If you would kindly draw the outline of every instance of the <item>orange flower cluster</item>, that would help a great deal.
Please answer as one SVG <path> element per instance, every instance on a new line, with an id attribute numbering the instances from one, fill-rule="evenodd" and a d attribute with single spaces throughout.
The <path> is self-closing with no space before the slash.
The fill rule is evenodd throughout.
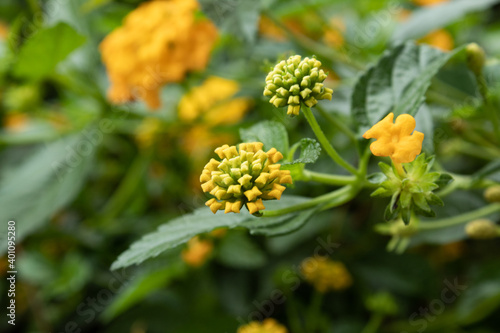
<path id="1" fill-rule="evenodd" d="M 103 61 L 106 67 L 112 85 L 108 93 L 108 97 L 111 102 L 117 104 L 127 102 L 138 98 L 144 100 L 150 109 L 158 109 L 161 104 L 159 94 L 161 86 L 166 83 L 181 81 L 189 71 L 203 70 L 208 62 L 210 54 L 217 36 L 217 31 L 213 23 L 206 19 L 195 16 L 200 7 L 196 0 L 165 0 L 145 2 L 125 18 L 123 25 L 115 30 L 104 39 L 100 46 Z"/>
<path id="2" fill-rule="evenodd" d="M 385 118 L 376 124 L 362 135 L 366 139 L 376 138 L 377 140 L 370 145 L 370 149 L 375 156 L 390 156 L 394 163 L 407 163 L 412 162 L 421 151 L 424 134 L 414 130 L 416 125 L 415 119 L 411 115 L 405 114 L 399 115 L 393 124 L 394 114 L 390 112 Z"/>

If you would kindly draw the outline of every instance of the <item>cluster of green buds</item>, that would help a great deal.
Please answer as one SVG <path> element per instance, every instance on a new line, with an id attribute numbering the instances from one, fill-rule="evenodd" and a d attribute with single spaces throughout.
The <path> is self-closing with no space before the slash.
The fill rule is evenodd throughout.
<path id="1" fill-rule="evenodd" d="M 327 75 L 321 68 L 321 62 L 314 58 L 306 58 L 302 60 L 300 55 L 294 55 L 284 62 L 284 60 L 277 64 L 271 72 L 267 75 L 264 96 L 271 97 L 270 103 L 277 107 L 283 107 L 288 105 L 287 114 L 291 116 L 298 115 L 302 103 L 308 107 L 312 107 L 317 104 L 318 100 L 325 99 L 331 100 L 333 91 L 332 89 L 324 87 L 323 81 L 326 79 Z"/>
<path id="2" fill-rule="evenodd" d="M 262 200 L 280 199 L 285 187 L 280 184 L 292 184 L 292 179 L 289 170 L 280 170 L 281 165 L 276 163 L 283 158 L 282 154 L 273 148 L 266 152 L 262 151 L 263 143 L 256 142 L 239 144 L 239 152 L 236 146 L 225 145 L 216 149 L 215 152 L 221 160 L 211 159 L 204 169 L 200 178 L 202 190 L 215 197 L 206 202 L 214 214 L 219 210 L 223 210 L 227 213 L 232 212 L 239 213 L 244 204 L 251 214 L 259 215 L 261 210 L 266 209 Z"/>
<path id="3" fill-rule="evenodd" d="M 395 168 L 383 163 L 378 163 L 384 175 L 384 180 L 379 183 L 379 187 L 370 196 L 374 196 L 391 197 L 391 200 L 385 211 L 385 216 L 386 220 L 391 220 L 400 215 L 405 224 L 409 224 L 412 212 L 427 217 L 435 217 L 435 214 L 429 205 L 443 205 L 442 201 L 433 191 L 444 185 L 449 183 L 452 179 L 449 175 L 436 172 L 429 172 L 433 161 L 432 157 L 426 159 L 425 154 L 420 154 L 413 162 L 403 164 L 404 172 L 400 173 Z"/>

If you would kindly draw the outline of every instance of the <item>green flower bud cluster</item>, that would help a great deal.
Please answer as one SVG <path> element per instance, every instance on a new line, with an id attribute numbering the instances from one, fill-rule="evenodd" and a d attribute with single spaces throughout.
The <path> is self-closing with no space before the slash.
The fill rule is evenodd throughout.
<path id="1" fill-rule="evenodd" d="M 465 227 L 466 234 L 471 238 L 474 239 L 491 239 L 500 236 L 500 229 L 495 223 L 488 219 L 480 219 L 469 222 Z"/>
<path id="2" fill-rule="evenodd" d="M 372 193 L 371 196 L 391 197 L 391 200 L 385 211 L 385 216 L 386 220 L 391 220 L 400 215 L 405 224 L 409 224 L 412 211 L 419 215 L 430 217 L 435 217 L 435 213 L 430 207 L 430 205 L 443 205 L 442 201 L 433 191 L 450 182 L 451 178 L 449 175 L 436 172 L 429 172 L 434 158 L 426 158 L 424 153 L 412 162 L 404 164 L 405 174 L 401 176 L 396 169 L 384 163 L 378 163 L 383 173 L 384 180 L 379 183 L 379 188 Z"/>
<path id="3" fill-rule="evenodd" d="M 287 60 L 279 62 L 270 73 L 266 76 L 266 86 L 264 92 L 264 96 L 270 97 L 270 103 L 277 107 L 283 107 L 288 105 L 287 114 L 291 116 L 298 115 L 302 103 L 308 107 L 312 107 L 317 104 L 318 100 L 325 99 L 331 100 L 333 91 L 332 89 L 324 87 L 323 81 L 327 78 L 327 74 L 320 68 L 321 62 L 314 58 L 305 57 L 302 61 L 300 55 L 294 55 Z"/>

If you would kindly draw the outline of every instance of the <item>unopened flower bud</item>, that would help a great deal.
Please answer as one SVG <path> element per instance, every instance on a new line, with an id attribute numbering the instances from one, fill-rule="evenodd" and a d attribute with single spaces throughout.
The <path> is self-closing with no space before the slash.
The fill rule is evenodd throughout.
<path id="1" fill-rule="evenodd" d="M 466 46 L 467 65 L 472 72 L 477 76 L 481 75 L 485 62 L 485 53 L 483 49 L 479 45 L 475 43 L 471 43 Z"/>
<path id="2" fill-rule="evenodd" d="M 500 185 L 496 185 L 489 187 L 485 190 L 484 194 L 484 198 L 489 202 L 500 202 Z"/>
<path id="3" fill-rule="evenodd" d="M 332 89 L 324 87 L 323 81 L 328 77 L 321 68 L 320 70 L 321 62 L 314 58 L 306 58 L 302 60 L 300 55 L 291 56 L 287 61 L 282 61 L 276 65 L 266 78 L 266 86 L 264 90 L 264 96 L 270 97 L 270 103 L 277 107 L 288 106 L 287 114 L 291 116 L 298 115 L 302 103 L 308 107 L 312 107 L 317 104 L 318 100 L 325 99 L 331 100 L 333 91 Z"/>
<path id="4" fill-rule="evenodd" d="M 466 234 L 471 238 L 476 239 L 491 239 L 499 236 L 500 234 L 499 229 L 495 223 L 490 220 L 486 219 L 479 219 L 468 223 L 465 227 Z"/>

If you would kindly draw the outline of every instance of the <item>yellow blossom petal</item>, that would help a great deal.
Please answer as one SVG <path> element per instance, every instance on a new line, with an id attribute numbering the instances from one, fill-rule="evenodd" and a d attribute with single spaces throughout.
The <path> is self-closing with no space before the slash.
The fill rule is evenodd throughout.
<path id="1" fill-rule="evenodd" d="M 368 139 L 375 138 L 377 140 L 370 145 L 371 152 L 377 156 L 388 156 L 396 163 L 407 163 L 412 162 L 421 151 L 424 134 L 414 130 L 416 125 L 415 120 L 411 115 L 404 114 L 397 117 L 395 124 L 393 122 L 394 114 L 390 113 L 382 120 L 376 124 L 370 129 L 364 133 L 363 138 Z"/>

